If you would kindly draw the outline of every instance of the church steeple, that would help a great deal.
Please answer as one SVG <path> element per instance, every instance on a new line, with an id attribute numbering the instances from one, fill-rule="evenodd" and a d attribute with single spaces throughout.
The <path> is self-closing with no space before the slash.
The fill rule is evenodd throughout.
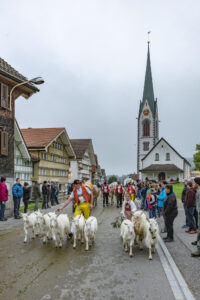
<path id="1" fill-rule="evenodd" d="M 149 151 L 154 147 L 159 138 L 159 125 L 157 101 L 154 100 L 154 94 L 152 77 L 150 57 L 150 51 L 149 40 L 148 42 L 147 61 L 144 85 L 143 96 L 142 101 L 140 101 L 138 121 L 138 148 L 137 167 L 140 180 L 141 178 L 141 174 L 140 170 L 142 169 L 143 165 L 142 159 L 146 156 Z"/>
<path id="2" fill-rule="evenodd" d="M 153 87 L 152 74 L 151 70 L 150 53 L 149 44 L 150 42 L 148 40 L 148 44 L 147 61 L 146 67 L 145 80 L 144 85 L 143 96 L 141 106 L 141 111 L 144 105 L 146 100 L 147 100 L 153 114 L 155 113 L 155 107 L 154 92 Z"/>

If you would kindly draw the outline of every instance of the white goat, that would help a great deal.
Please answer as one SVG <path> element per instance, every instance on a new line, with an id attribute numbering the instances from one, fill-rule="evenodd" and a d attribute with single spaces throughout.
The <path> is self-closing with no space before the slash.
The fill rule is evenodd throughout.
<path id="1" fill-rule="evenodd" d="M 84 233 L 85 223 L 85 219 L 82 213 L 81 215 L 80 215 L 76 217 L 72 220 L 72 229 L 74 241 L 73 248 L 76 248 L 76 245 L 77 239 L 82 241 L 80 242 L 83 243 L 84 243 Z"/>
<path id="2" fill-rule="evenodd" d="M 130 220 L 124 220 L 121 225 L 121 234 L 120 234 L 123 240 L 123 244 L 126 252 L 128 252 L 128 245 L 129 243 L 130 250 L 129 254 L 131 258 L 133 255 L 132 248 L 134 243 L 135 235 L 133 224 Z"/>
<path id="3" fill-rule="evenodd" d="M 51 216 L 55 214 L 53 212 L 49 212 L 49 213 L 43 215 L 43 243 L 47 243 L 47 239 L 52 239 L 52 235 L 51 231 L 50 222 Z"/>
<path id="4" fill-rule="evenodd" d="M 50 221 L 50 225 L 52 233 L 52 236 L 55 243 L 55 246 L 58 247 L 57 238 L 58 235 L 60 239 L 59 245 L 60 249 L 62 247 L 62 243 L 64 238 L 65 233 L 67 236 L 70 232 L 70 224 L 69 219 L 67 215 L 68 214 L 64 214 L 56 215 L 54 212 L 51 216 Z"/>
<path id="5" fill-rule="evenodd" d="M 155 251 L 155 246 L 158 241 L 159 235 L 159 228 L 156 220 L 154 219 L 149 219 L 149 220 L 146 224 L 145 228 L 146 232 L 145 237 L 145 243 L 147 247 L 149 250 L 149 260 L 152 260 L 152 253 L 156 252 Z"/>
<path id="6" fill-rule="evenodd" d="M 89 249 L 89 242 L 93 243 L 95 239 L 95 237 L 98 227 L 98 225 L 96 217 L 93 216 L 89 217 L 86 221 L 84 231 L 85 239 L 86 243 L 86 247 L 85 250 L 88 251 Z"/>
<path id="7" fill-rule="evenodd" d="M 28 240 L 28 236 L 31 230 L 32 232 L 32 238 L 34 239 L 36 235 L 37 231 L 37 216 L 35 212 L 34 212 L 30 214 L 24 213 L 22 214 L 24 225 L 24 231 L 25 235 L 24 242 L 25 244 Z"/>

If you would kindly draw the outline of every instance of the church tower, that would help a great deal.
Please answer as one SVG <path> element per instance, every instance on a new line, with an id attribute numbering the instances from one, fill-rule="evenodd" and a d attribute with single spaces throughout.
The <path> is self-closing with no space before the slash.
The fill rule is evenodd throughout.
<path id="1" fill-rule="evenodd" d="M 137 159 L 137 172 L 139 175 L 140 180 L 141 176 L 140 170 L 142 169 L 142 158 L 146 156 L 148 153 L 159 140 L 159 124 L 158 115 L 157 100 L 154 99 L 154 94 L 152 76 L 150 58 L 150 51 L 149 46 L 150 42 L 148 41 L 147 63 L 146 68 L 143 96 L 142 101 L 140 101 L 138 120 L 138 143 L 137 148 L 138 146 L 137 152 L 138 150 Z"/>

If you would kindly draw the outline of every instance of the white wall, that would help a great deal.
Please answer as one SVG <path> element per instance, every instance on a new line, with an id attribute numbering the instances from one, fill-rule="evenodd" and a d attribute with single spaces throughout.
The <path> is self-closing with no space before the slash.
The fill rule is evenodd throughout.
<path id="1" fill-rule="evenodd" d="M 72 182 L 76 179 L 80 179 L 78 176 L 78 162 L 75 160 L 70 160 L 70 168 L 71 178 L 69 178 L 69 183 L 74 183 Z"/>
<path id="2" fill-rule="evenodd" d="M 160 142 L 153 150 L 142 162 L 142 168 L 145 168 L 151 165 L 152 164 L 173 164 L 175 165 L 182 170 L 184 170 L 184 160 L 174 151 L 172 149 L 164 140 L 161 140 Z M 166 153 L 170 153 L 170 159 L 168 162 L 166 159 Z M 159 161 L 156 161 L 155 158 L 155 154 L 158 153 L 159 153 Z"/>

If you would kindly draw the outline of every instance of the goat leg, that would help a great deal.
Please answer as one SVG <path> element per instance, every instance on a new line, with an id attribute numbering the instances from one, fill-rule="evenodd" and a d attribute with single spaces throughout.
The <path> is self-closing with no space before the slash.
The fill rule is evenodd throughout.
<path id="1" fill-rule="evenodd" d="M 152 260 L 152 255 L 151 250 L 152 250 L 150 246 L 149 249 L 149 260 Z"/>

